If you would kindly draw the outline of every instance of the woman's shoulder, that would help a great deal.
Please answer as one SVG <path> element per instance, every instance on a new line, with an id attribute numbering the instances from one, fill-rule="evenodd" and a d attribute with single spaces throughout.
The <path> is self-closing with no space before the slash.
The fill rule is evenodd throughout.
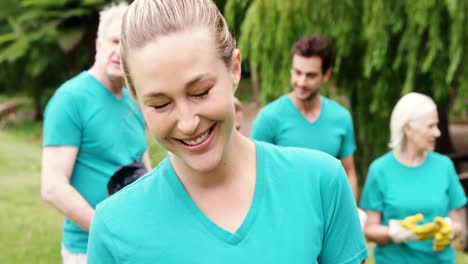
<path id="1" fill-rule="evenodd" d="M 435 166 L 441 169 L 445 169 L 444 170 L 448 168 L 450 169 L 454 168 L 454 165 L 452 160 L 447 156 L 443 154 L 432 151 L 429 151 L 427 155 L 427 160 L 426 158 L 428 165 L 429 165 L 433 167 Z"/>
<path id="2" fill-rule="evenodd" d="M 290 147 L 278 146 L 263 142 L 257 142 L 257 147 L 261 152 L 258 166 L 262 167 L 266 167 L 271 171 L 276 173 L 283 172 L 287 172 L 288 174 L 301 175 L 316 175 L 318 176 L 326 174 L 328 175 L 333 174 L 331 171 L 337 172 L 341 165 L 340 161 L 334 157 L 324 152 L 310 149 L 295 147 Z"/>
<path id="3" fill-rule="evenodd" d="M 319 151 L 304 148 L 277 146 L 267 143 L 259 142 L 259 149 L 263 152 L 257 162 L 258 171 L 262 174 L 264 179 L 274 185 L 284 187 L 287 194 L 291 190 L 295 190 L 297 195 L 300 195 L 300 190 L 307 190 L 304 197 L 310 197 L 309 193 L 321 194 L 330 192 L 335 188 L 345 182 L 347 183 L 346 175 L 343 167 L 340 161 L 329 154 Z"/>
<path id="4" fill-rule="evenodd" d="M 371 162 L 369 166 L 369 169 L 383 169 L 387 168 L 391 166 L 395 163 L 395 159 L 394 155 L 392 151 L 390 151 L 380 156 Z"/>
<path id="5" fill-rule="evenodd" d="M 150 200 L 157 203 L 153 204 L 157 206 L 158 197 L 159 193 L 163 193 L 162 190 L 168 187 L 164 178 L 170 164 L 169 160 L 165 159 L 155 168 L 137 180 L 106 199 L 97 205 L 96 209 L 103 218 L 115 218 L 124 217 L 124 215 L 128 215 L 141 209 L 144 210 L 144 201 Z"/>
<path id="6" fill-rule="evenodd" d="M 273 158 L 277 158 L 286 160 L 290 160 L 290 162 L 300 162 L 305 161 L 320 162 L 324 162 L 333 163 L 338 161 L 337 159 L 330 155 L 324 152 L 312 149 L 296 147 L 283 146 L 279 146 L 272 144 L 264 142 L 256 141 L 257 146 L 261 147 L 263 152 L 267 155 L 269 155 Z"/>
<path id="7" fill-rule="evenodd" d="M 437 152 L 431 151 L 429 152 L 428 152 L 427 156 L 430 161 L 445 162 L 451 163 L 452 162 L 450 158 L 447 156 L 443 154 Z"/>

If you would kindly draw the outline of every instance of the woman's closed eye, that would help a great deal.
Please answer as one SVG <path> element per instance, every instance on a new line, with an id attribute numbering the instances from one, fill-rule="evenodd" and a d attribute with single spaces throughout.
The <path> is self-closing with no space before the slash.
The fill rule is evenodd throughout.
<path id="1" fill-rule="evenodd" d="M 193 97 L 202 98 L 208 95 L 211 88 L 207 89 L 202 92 L 198 93 L 192 95 Z"/>
<path id="2" fill-rule="evenodd" d="M 170 103 L 164 103 L 160 104 L 157 104 L 151 105 L 151 107 L 157 110 L 161 110 L 167 107 Z"/>

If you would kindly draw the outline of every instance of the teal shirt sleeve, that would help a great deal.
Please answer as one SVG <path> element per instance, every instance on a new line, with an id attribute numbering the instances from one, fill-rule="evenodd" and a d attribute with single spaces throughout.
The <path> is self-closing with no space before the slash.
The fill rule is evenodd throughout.
<path id="1" fill-rule="evenodd" d="M 375 211 L 379 211 L 379 212 L 383 211 L 383 194 L 379 177 L 376 169 L 371 163 L 368 173 L 364 187 L 363 194 L 362 192 L 360 203 L 360 207 L 365 210 Z"/>
<path id="2" fill-rule="evenodd" d="M 109 230 L 106 225 L 102 220 L 102 218 L 97 212 L 93 219 L 91 224 L 89 237 L 87 251 L 87 264 L 107 264 L 118 263 L 113 253 L 118 251 L 113 244 L 112 238 Z"/>
<path id="3" fill-rule="evenodd" d="M 345 158 L 353 154 L 356 149 L 354 130 L 352 119 L 350 114 L 348 113 L 347 117 L 344 123 L 345 127 L 345 132 L 343 140 L 338 156 L 338 158 Z"/>
<path id="4" fill-rule="evenodd" d="M 43 138 L 43 146 L 56 145 L 75 146 L 79 146 L 81 141 L 81 132 L 82 130 L 79 109 L 76 102 L 77 99 L 70 93 L 59 91 L 50 100 L 46 108 L 44 117 Z"/>
<path id="5" fill-rule="evenodd" d="M 449 177 L 449 187 L 448 191 L 449 203 L 449 210 L 454 210 L 463 207 L 467 201 L 463 188 L 461 185 L 459 180 L 454 166 L 452 161 L 451 160 L 447 158 L 448 163 Z"/>
<path id="6" fill-rule="evenodd" d="M 344 168 L 340 165 L 335 173 L 339 174 L 332 180 L 328 181 L 325 190 L 322 195 L 322 202 L 324 205 L 324 214 L 325 218 L 324 229 L 324 236 L 322 250 L 318 259 L 318 263 L 341 263 L 354 264 L 360 263 L 368 257 L 364 236 L 361 229 L 356 205 Z"/>
<path id="7" fill-rule="evenodd" d="M 261 110 L 258 115 L 252 126 L 251 138 L 255 140 L 267 142 L 267 143 L 276 144 L 275 139 L 274 132 L 274 128 L 272 125 L 272 121 L 274 121 Z"/>

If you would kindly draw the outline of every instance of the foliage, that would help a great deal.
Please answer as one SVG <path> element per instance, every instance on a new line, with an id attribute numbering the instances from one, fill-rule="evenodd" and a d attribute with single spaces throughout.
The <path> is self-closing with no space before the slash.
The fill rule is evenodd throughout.
<path id="1" fill-rule="evenodd" d="M 26 122 L 14 127 L 10 126 L 0 131 L 0 175 L 0 211 L 4 217 L 0 217 L 0 263 L 60 263 L 60 237 L 62 217 L 59 213 L 40 199 L 39 191 L 40 155 L 40 141 L 39 137 L 41 124 L 34 122 Z"/>
<path id="2" fill-rule="evenodd" d="M 336 57 L 334 68 L 334 83 L 339 87 L 340 92 L 348 95 L 356 129 L 358 145 L 357 162 L 362 175 L 370 161 L 385 152 L 388 138 L 388 121 L 392 107 L 401 95 L 410 91 L 418 91 L 432 96 L 438 103 L 443 130 L 447 128 L 446 119 L 453 95 L 458 93 L 458 100 L 455 106 L 466 107 L 466 100 L 468 93 L 468 53 L 465 49 L 468 43 L 468 3 L 463 0 L 392 1 L 378 0 L 317 0 L 311 1 L 293 0 L 289 1 L 275 0 L 229 0 L 226 5 L 225 14 L 229 23 L 235 28 L 239 22 L 239 17 L 243 18 L 239 39 L 239 46 L 252 71 L 258 72 L 261 80 L 261 94 L 263 102 L 268 102 L 289 91 L 290 48 L 301 36 L 315 32 L 323 35 L 331 40 L 335 47 Z M 248 12 L 241 16 L 244 9 Z"/>
<path id="3" fill-rule="evenodd" d="M 98 22 L 98 12 L 105 4 L 109 4 L 112 0 L 1 0 L 0 5 L 0 69 L 0 93 L 14 93 L 23 92 L 34 98 L 35 107 L 37 118 L 41 118 L 41 114 L 45 102 L 57 87 L 66 80 L 92 64 L 94 57 L 94 43 Z M 227 0 L 216 0 L 215 2 L 220 9 L 224 8 Z"/>
<path id="4" fill-rule="evenodd" d="M 86 65 L 90 65 L 90 60 L 93 56 L 94 43 L 97 21 L 97 10 L 108 1 L 102 0 L 6 0 L 0 6 L 0 66 L 2 70 L 0 74 L 0 91 L 7 92 L 13 92 L 24 91 L 34 99 L 37 111 L 42 111 L 43 95 L 47 89 L 54 89 L 65 80 L 83 69 Z"/>

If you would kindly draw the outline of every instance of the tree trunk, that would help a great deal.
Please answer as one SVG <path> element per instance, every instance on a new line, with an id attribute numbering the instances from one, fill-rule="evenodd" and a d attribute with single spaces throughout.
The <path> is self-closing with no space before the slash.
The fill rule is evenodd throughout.
<path id="1" fill-rule="evenodd" d="M 251 62 L 250 66 L 252 83 L 253 94 L 256 105 L 259 107 L 261 106 L 260 89 L 260 82 L 257 70 L 253 66 Z"/>
<path id="2" fill-rule="evenodd" d="M 39 76 L 32 82 L 34 84 L 33 89 L 33 99 L 34 111 L 34 115 L 33 117 L 35 121 L 42 121 L 43 119 L 42 100 L 42 96 L 44 88 L 43 85 L 42 78 L 43 77 Z"/>
<path id="3" fill-rule="evenodd" d="M 441 136 L 437 139 L 436 151 L 445 154 L 452 153 L 454 152 L 454 148 L 449 131 L 449 98 L 446 99 L 438 102 L 438 107 L 437 105 L 439 117 L 439 128 L 441 132 Z"/>

